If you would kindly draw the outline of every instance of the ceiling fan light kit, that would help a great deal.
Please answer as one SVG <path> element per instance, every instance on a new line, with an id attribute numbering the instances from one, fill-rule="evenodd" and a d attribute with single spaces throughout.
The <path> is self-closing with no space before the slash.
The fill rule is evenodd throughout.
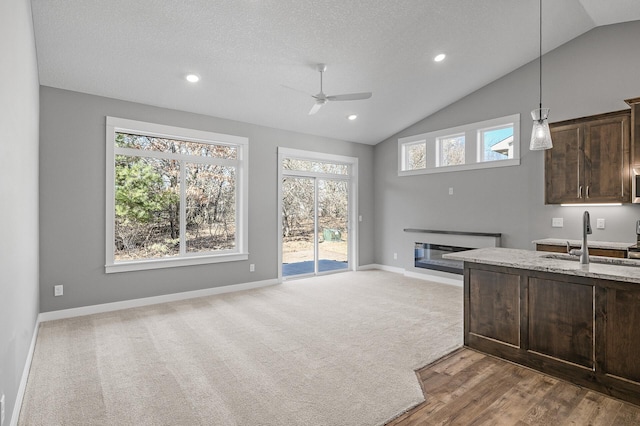
<path id="1" fill-rule="evenodd" d="M 337 95 L 326 95 L 323 91 L 323 74 L 327 68 L 325 64 L 318 64 L 316 68 L 320 75 L 320 93 L 311 96 L 315 99 L 315 103 L 309 112 L 309 116 L 315 114 L 325 104 L 330 101 L 345 101 L 362 100 L 371 98 L 372 94 L 371 92 L 354 93 Z"/>
<path id="2" fill-rule="evenodd" d="M 549 108 L 542 108 L 542 0 L 540 0 L 539 27 L 540 29 L 539 38 L 539 100 L 540 98 L 539 109 L 532 110 L 531 114 L 534 121 L 533 124 L 530 145 L 530 150 L 545 150 L 550 149 L 553 147 L 548 120 Z"/>

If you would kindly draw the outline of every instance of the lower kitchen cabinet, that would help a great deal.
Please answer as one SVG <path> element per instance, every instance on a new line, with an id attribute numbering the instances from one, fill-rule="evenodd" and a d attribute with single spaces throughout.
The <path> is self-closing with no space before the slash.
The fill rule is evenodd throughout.
<path id="1" fill-rule="evenodd" d="M 466 346 L 512 361 L 624 400 L 640 405 L 640 292 L 640 286 L 636 284 L 465 262 L 464 295 L 465 299 L 464 338 Z"/>

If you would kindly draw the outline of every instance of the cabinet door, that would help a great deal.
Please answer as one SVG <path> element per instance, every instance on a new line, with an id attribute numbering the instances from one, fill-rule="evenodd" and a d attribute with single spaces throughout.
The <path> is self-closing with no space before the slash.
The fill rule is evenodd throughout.
<path id="1" fill-rule="evenodd" d="M 592 368 L 594 363 L 594 291 L 592 286 L 550 279 L 529 278 L 529 351 L 544 355 L 557 361 L 570 363 Z"/>
<path id="2" fill-rule="evenodd" d="M 605 351 L 604 373 L 625 379 L 640 384 L 640 364 L 637 359 L 640 351 L 640 328 L 638 324 L 640 320 L 640 290 L 607 289 L 607 308 L 605 332 L 606 347 Z"/>
<path id="3" fill-rule="evenodd" d="M 469 302 L 467 307 L 468 317 L 467 332 L 473 335 L 518 347 L 520 346 L 520 275 L 473 269 L 469 269 L 468 276 L 468 282 Z"/>
<path id="4" fill-rule="evenodd" d="M 583 172 L 581 145 L 582 124 L 572 124 L 556 127 L 551 129 L 553 148 L 545 152 L 545 204 L 552 204 L 584 202 L 582 199 L 584 188 L 582 188 Z"/>
<path id="5" fill-rule="evenodd" d="M 585 123 L 584 144 L 585 178 L 584 182 L 585 194 L 585 202 L 630 202 L 629 151 L 629 138 L 630 128 L 628 115 L 622 115 Z"/>

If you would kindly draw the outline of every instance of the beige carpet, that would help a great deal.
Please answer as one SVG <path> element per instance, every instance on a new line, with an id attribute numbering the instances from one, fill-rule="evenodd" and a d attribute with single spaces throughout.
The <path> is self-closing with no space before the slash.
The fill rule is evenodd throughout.
<path id="1" fill-rule="evenodd" d="M 462 345 L 462 289 L 378 271 L 344 273 L 293 281 L 273 287 L 41 323 L 19 423 L 24 425 L 380 425 L 424 400 L 414 371 Z"/>

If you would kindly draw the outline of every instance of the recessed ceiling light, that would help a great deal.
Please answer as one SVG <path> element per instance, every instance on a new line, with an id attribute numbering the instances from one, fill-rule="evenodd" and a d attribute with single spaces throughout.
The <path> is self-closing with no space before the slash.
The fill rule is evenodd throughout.
<path id="1" fill-rule="evenodd" d="M 189 74 L 185 77 L 186 79 L 186 80 L 192 83 L 195 83 L 199 81 L 200 79 L 200 77 L 194 74 Z"/>
<path id="2" fill-rule="evenodd" d="M 356 120 L 358 116 L 356 114 L 352 114 L 347 116 L 347 119 L 351 121 Z"/>
<path id="3" fill-rule="evenodd" d="M 442 53 L 434 57 L 434 61 L 439 62 L 443 61 L 445 59 L 446 55 Z"/>

